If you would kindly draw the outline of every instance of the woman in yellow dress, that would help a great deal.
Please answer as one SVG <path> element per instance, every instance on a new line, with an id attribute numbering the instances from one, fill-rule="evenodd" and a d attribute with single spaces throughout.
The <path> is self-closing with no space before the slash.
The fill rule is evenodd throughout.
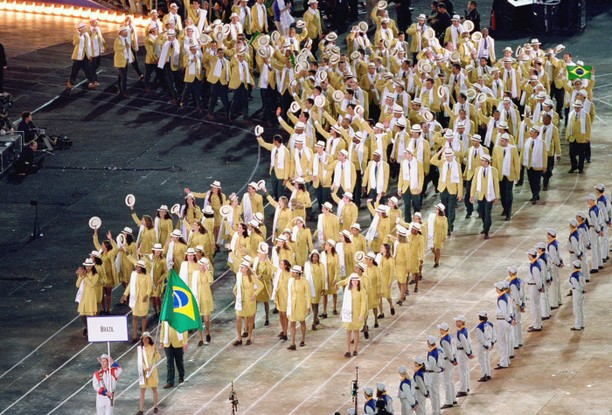
<path id="1" fill-rule="evenodd" d="M 293 219 L 294 226 L 292 233 L 292 238 L 295 244 L 295 263 L 303 267 L 309 255 L 313 248 L 312 234 L 310 229 L 305 226 L 304 217 L 298 216 Z"/>
<path id="2" fill-rule="evenodd" d="M 97 303 L 98 313 L 100 315 L 102 314 L 103 306 L 103 288 L 105 283 L 107 283 L 107 279 L 100 253 L 95 250 L 90 253 L 90 259 L 94 262 L 96 271 L 99 276 L 98 282 L 96 285 L 96 299 Z"/>
<path id="3" fill-rule="evenodd" d="M 295 187 L 288 183 L 287 188 L 292 191 L 292 195 L 290 201 L 290 206 L 292 210 L 293 214 L 293 218 L 299 217 L 306 218 L 306 209 L 313 207 L 309 192 L 306 190 L 305 183 L 303 178 L 297 178 L 295 181 Z"/>
<path id="4" fill-rule="evenodd" d="M 169 269 L 174 269 L 174 271 L 178 273 L 180 270 L 181 265 L 184 260 L 186 252 L 188 248 L 187 244 L 182 235 L 181 230 L 176 229 L 171 232 L 170 238 L 164 246 L 164 255 L 166 258 Z"/>
<path id="5" fill-rule="evenodd" d="M 191 230 L 188 235 L 188 242 L 187 247 L 195 249 L 198 245 L 203 247 L 204 254 L 209 260 L 212 259 L 207 257 L 211 250 L 214 250 L 214 245 L 211 245 L 208 231 L 201 222 L 195 222 L 190 226 Z"/>
<path id="6" fill-rule="evenodd" d="M 381 297 L 381 273 L 377 263 L 376 262 L 376 254 L 371 251 L 365 257 L 367 267 L 363 277 L 364 285 L 367 290 L 368 298 L 368 308 L 373 311 L 374 319 L 375 323 L 373 328 L 378 328 L 378 307 Z M 364 333 L 367 333 L 369 328 L 367 323 L 368 317 L 366 317 Z"/>
<path id="7" fill-rule="evenodd" d="M 248 255 L 250 246 L 248 228 L 246 224 L 240 223 L 237 231 L 229 230 L 230 234 L 232 235 L 230 244 L 226 244 L 226 248 L 230 251 L 228 257 L 228 265 L 234 273 L 238 273 L 243 257 Z"/>
<path id="8" fill-rule="evenodd" d="M 143 260 L 138 260 L 135 265 L 135 269 L 131 274 L 129 283 L 125 290 L 120 302 L 123 304 L 127 302 L 132 310 L 133 319 L 132 324 L 132 342 L 135 343 L 138 341 L 137 333 L 138 329 L 138 319 L 141 319 L 142 332 L 146 332 L 147 322 L 147 318 L 150 307 L 150 298 L 152 291 L 152 281 L 146 269 L 146 262 Z"/>
<path id="9" fill-rule="evenodd" d="M 439 265 L 442 247 L 447 237 L 448 233 L 448 221 L 445 215 L 445 207 L 441 202 L 435 206 L 436 210 L 435 218 L 433 224 L 433 244 L 432 251 L 434 255 L 434 268 L 437 268 Z"/>
<path id="10" fill-rule="evenodd" d="M 291 263 L 287 260 L 282 260 L 275 274 L 273 282 L 273 296 L 275 300 L 275 305 L 279 313 L 279 319 L 281 327 L 281 331 L 278 337 L 282 340 L 288 340 L 287 333 L 288 324 L 287 315 L 288 287 L 288 283 L 291 276 Z"/>
<path id="11" fill-rule="evenodd" d="M 374 209 L 371 198 L 367 202 L 367 207 L 374 218 L 366 234 L 366 239 L 368 242 L 371 250 L 375 252 L 380 252 L 381 245 L 385 242 L 390 231 L 390 219 L 388 214 L 389 210 L 389 207 L 385 205 L 380 205 Z"/>
<path id="12" fill-rule="evenodd" d="M 169 213 L 167 205 L 162 205 L 158 208 L 156 217 L 154 221 L 154 224 L 157 236 L 157 241 L 163 245 L 170 239 L 170 235 L 174 227 L 173 219 Z"/>
<path id="13" fill-rule="evenodd" d="M 292 277 L 289 281 L 288 288 L 288 300 L 287 315 L 289 319 L 291 332 L 292 344 L 286 349 L 291 350 L 296 350 L 296 345 L 295 341 L 298 321 L 300 324 L 301 336 L 300 348 L 305 346 L 306 325 L 305 321 L 307 316 L 311 311 L 311 301 L 309 282 L 302 277 L 302 267 L 298 265 L 294 265 L 291 270 Z"/>
<path id="14" fill-rule="evenodd" d="M 383 299 L 386 299 L 389 305 L 391 315 L 395 315 L 395 311 L 391 295 L 391 290 L 395 277 L 395 260 L 391 254 L 391 248 L 389 244 L 383 244 L 381 251 L 381 264 L 379 264 L 381 272 L 381 297 L 379 307 L 381 313 L 378 317 L 379 319 L 384 317 Z"/>
<path id="15" fill-rule="evenodd" d="M 317 325 L 320 324 L 319 315 L 319 305 L 322 295 L 325 295 L 326 270 L 324 265 L 320 262 L 320 255 L 317 250 L 313 250 L 310 255 L 308 261 L 306 261 L 304 268 L 304 275 L 309 284 L 311 299 L 311 303 L 313 311 L 313 319 L 312 330 L 317 331 Z"/>
<path id="16" fill-rule="evenodd" d="M 249 239 L 249 255 L 253 258 L 257 256 L 258 252 L 259 245 L 263 242 L 265 242 L 265 238 L 259 228 L 259 223 L 256 219 L 252 219 L 248 224 L 250 232 Z"/>
<path id="17" fill-rule="evenodd" d="M 358 263 L 355 267 L 355 273 L 351 274 L 349 278 L 338 282 L 338 285 L 348 285 L 344 291 L 341 319 L 346 332 L 346 343 L 347 351 L 344 356 L 347 358 L 358 355 L 359 341 L 359 332 L 364 326 L 368 311 L 368 302 L 366 290 L 362 285 L 361 276 L 365 269 L 364 263 Z M 354 348 L 351 354 L 351 344 L 354 340 Z"/>
<path id="18" fill-rule="evenodd" d="M 208 192 L 204 193 L 192 192 L 189 188 L 185 188 L 184 190 L 186 194 L 192 193 L 197 198 L 204 198 L 204 208 L 210 205 L 214 213 L 214 230 L 215 240 L 218 235 L 222 221 L 222 217 L 220 213 L 220 209 L 222 205 L 226 204 L 227 199 L 226 195 L 222 193 L 221 184 L 219 181 L 213 181 Z"/>
<path id="19" fill-rule="evenodd" d="M 136 225 L 140 227 L 137 240 L 137 251 L 140 256 L 151 254 L 152 247 L 157 241 L 157 235 L 152 218 L 148 215 L 144 215 L 139 219 L 133 208 L 131 206 L 131 215 Z"/>
<path id="20" fill-rule="evenodd" d="M 113 247 L 119 250 L 120 259 L 119 261 L 120 265 L 118 271 L 118 277 L 119 281 L 124 288 L 127 286 L 134 265 L 125 256 L 130 256 L 134 258 L 138 258 L 137 253 L 137 247 L 133 237 L 132 229 L 126 226 L 121 233 L 123 234 L 124 242 L 121 247 L 118 246 L 111 233 L 108 233 L 109 239 Z"/>
<path id="21" fill-rule="evenodd" d="M 282 232 L 290 223 L 293 217 L 293 213 L 289 207 L 289 201 L 285 196 L 281 196 L 278 201 L 279 202 L 275 201 L 273 197 L 264 189 L 268 202 L 275 208 L 275 212 L 273 218 L 273 235 L 276 239 Z"/>
<path id="22" fill-rule="evenodd" d="M 198 264 L 196 260 L 196 254 L 194 248 L 188 248 L 186 252 L 184 260 L 181 264 L 179 274 L 180 278 L 190 287 L 192 286 L 193 277 L 193 273 L 199 268 Z"/>
<path id="23" fill-rule="evenodd" d="M 191 224 L 195 222 L 200 222 L 203 216 L 201 208 L 195 204 L 195 197 L 192 193 L 188 193 L 185 198 L 185 204 L 181 207 L 180 217 L 188 223 Z"/>
<path id="24" fill-rule="evenodd" d="M 264 285 L 264 289 L 258 294 L 256 301 L 264 304 L 265 318 L 265 326 L 269 326 L 269 306 L 272 290 L 272 282 L 275 271 L 275 268 L 268 256 L 269 246 L 266 242 L 261 242 L 258 248 L 257 255 L 254 260 L 252 268 L 260 282 Z"/>
<path id="25" fill-rule="evenodd" d="M 212 261 L 214 254 L 217 249 L 215 234 L 215 214 L 211 206 L 207 205 L 203 210 L 203 218 L 200 222 L 205 229 L 208 242 L 204 245 L 206 257 L 211 261 Z"/>
<path id="26" fill-rule="evenodd" d="M 324 251 L 321 256 L 321 260 L 324 264 L 327 270 L 327 275 L 326 292 L 323 296 L 323 313 L 319 316 L 324 319 L 328 317 L 327 312 L 328 298 L 329 294 L 333 296 L 333 314 L 337 316 L 337 288 L 336 283 L 338 279 L 340 266 L 339 261 L 339 257 L 337 254 L 335 249 L 336 243 L 333 239 L 330 239 L 325 242 Z"/>
<path id="27" fill-rule="evenodd" d="M 109 315 L 112 302 L 112 290 L 117 283 L 117 272 L 115 266 L 116 257 L 118 253 L 118 249 L 114 248 L 110 240 L 105 240 L 100 244 L 97 231 L 99 230 L 96 228 L 93 235 L 93 242 L 95 247 L 100 253 L 105 273 L 105 279 L 103 282 L 103 292 L 102 309 L 99 313 Z M 108 232 L 109 239 L 112 239 L 112 235 Z"/>
<path id="28" fill-rule="evenodd" d="M 409 295 L 407 281 L 408 283 L 408 263 L 410 252 L 410 247 L 407 241 L 407 229 L 398 225 L 397 230 L 398 238 L 395 247 L 395 270 L 398 283 L 399 293 L 400 297 L 396 304 L 401 306 L 405 300 L 406 296 Z"/>
<path id="29" fill-rule="evenodd" d="M 151 389 L 153 393 L 153 399 L 154 413 L 158 412 L 157 403 L 158 405 L 158 393 L 157 389 L 158 383 L 158 372 L 156 364 L 161 358 L 159 351 L 153 340 L 150 333 L 147 331 L 142 334 L 138 352 L 138 356 L 139 360 L 138 365 L 140 389 L 140 403 L 137 415 L 143 415 L 146 389 Z"/>
<path id="30" fill-rule="evenodd" d="M 276 239 L 276 245 L 272 253 L 272 259 L 274 264 L 280 264 L 284 260 L 288 261 L 291 264 L 295 263 L 295 256 L 294 251 L 290 248 L 288 239 L 283 235 L 279 235 Z"/>
<path id="31" fill-rule="evenodd" d="M 165 287 L 169 272 L 166 259 L 163 254 L 163 247 L 161 243 L 158 243 L 153 246 L 153 258 L 150 265 L 152 268 L 152 281 L 153 285 L 151 297 L 151 301 L 153 308 L 155 317 L 159 317 L 161 310 L 161 299 L 165 291 Z"/>
<path id="32" fill-rule="evenodd" d="M 94 262 L 88 257 L 76 271 L 77 279 L 76 286 L 78 289 L 77 295 L 75 300 L 78 304 L 78 311 L 85 328 L 82 335 L 87 336 L 87 316 L 94 316 L 98 313 L 95 288 L 98 283 L 99 277 L 96 271 Z"/>
<path id="33" fill-rule="evenodd" d="M 211 320 L 210 316 L 214 308 L 212 292 L 210 287 L 214 280 L 214 276 L 210 268 L 210 263 L 208 259 L 204 257 L 198 261 L 198 269 L 193 273 L 192 282 L 192 291 L 197 300 L 199 310 L 202 320 L 205 325 L 206 344 L 209 344 L 211 340 L 210 327 Z M 198 345 L 199 348 L 204 345 L 204 339 L 202 331 L 199 332 L 200 339 Z"/>
<path id="34" fill-rule="evenodd" d="M 249 262 L 243 261 L 240 265 L 239 271 L 236 275 L 237 280 L 233 290 L 235 297 L 237 339 L 232 345 L 237 346 L 242 345 L 242 319 L 244 318 L 246 323 L 247 335 L 246 345 L 252 345 L 252 335 L 256 311 L 256 298 L 259 293 L 264 287 L 255 276 L 252 270 Z"/>

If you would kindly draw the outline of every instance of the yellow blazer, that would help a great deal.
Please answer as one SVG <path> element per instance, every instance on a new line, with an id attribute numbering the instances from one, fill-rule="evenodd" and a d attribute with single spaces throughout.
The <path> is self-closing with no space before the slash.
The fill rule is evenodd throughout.
<path id="1" fill-rule="evenodd" d="M 474 181 L 472 184 L 470 197 L 474 197 L 478 200 L 481 201 L 486 198 L 487 190 L 487 182 L 488 178 L 483 177 L 483 169 L 481 165 L 476 171 L 474 177 Z M 500 193 L 499 188 L 499 180 L 493 180 L 494 190 L 496 199 L 499 198 Z M 479 192 L 476 191 L 476 181 L 479 176 L 483 178 L 481 180 L 482 182 L 481 191 Z M 494 175 L 493 178 L 498 178 L 498 171 L 494 167 L 490 167 L 491 172 L 489 173 Z"/>
<path id="2" fill-rule="evenodd" d="M 511 159 L 510 175 L 507 177 L 509 181 L 514 181 L 519 179 L 520 175 L 521 163 L 518 150 L 516 146 L 509 146 L 505 148 L 510 150 L 512 154 Z M 492 166 L 498 171 L 499 175 L 500 182 L 504 176 L 502 170 L 503 170 L 504 148 L 500 146 L 495 146 L 493 150 L 492 161 Z"/>
<path id="3" fill-rule="evenodd" d="M 214 75 L 214 70 L 219 59 L 216 55 L 207 54 L 204 58 L 205 62 L 209 62 L 210 66 L 209 65 L 210 70 L 208 72 L 207 77 L 207 81 L 212 84 L 215 84 L 219 82 L 223 85 L 228 85 L 227 77 L 227 73 L 230 72 L 230 79 L 231 81 L 230 63 L 227 59 L 223 58 L 223 65 L 220 77 Z"/>
<path id="4" fill-rule="evenodd" d="M 114 50 L 114 67 L 119 68 L 123 68 L 127 66 L 128 62 L 125 56 L 125 52 L 128 46 L 121 40 L 125 39 L 121 36 L 119 36 L 115 39 L 113 48 Z"/>
<path id="5" fill-rule="evenodd" d="M 251 32 L 254 33 L 258 32 L 263 33 L 268 33 L 268 27 L 266 7 L 263 2 L 262 5 L 264 10 L 262 11 L 257 2 L 251 8 Z"/>
<path id="6" fill-rule="evenodd" d="M 459 176 L 460 178 L 459 183 L 451 183 L 451 169 L 448 167 L 446 177 L 442 177 L 443 166 L 446 161 L 442 153 L 441 155 L 435 154 L 431 159 L 431 164 L 437 166 L 440 172 L 440 175 L 438 183 L 438 191 L 442 192 L 446 189 L 450 194 L 459 196 L 463 194 L 463 190 L 462 169 L 461 165 L 458 161 Z"/>
<path id="7" fill-rule="evenodd" d="M 405 181 L 403 180 L 404 165 L 403 160 L 401 161 L 398 179 L 398 189 L 401 194 L 407 193 L 410 189 L 410 193 L 414 195 L 421 193 L 424 181 L 424 176 L 423 163 L 417 160 L 418 172 L 418 188 L 410 188 L 410 180 Z"/>
<path id="8" fill-rule="evenodd" d="M 239 88 L 242 83 L 240 79 L 239 61 L 237 57 L 233 57 L 230 62 L 230 74 L 229 89 L 235 89 Z M 246 72 L 244 75 L 245 78 L 244 83 L 247 89 L 249 85 L 254 86 L 254 79 L 250 69 L 251 65 L 247 62 L 246 58 L 243 62 L 243 67 Z"/>
<path id="9" fill-rule="evenodd" d="M 370 171 L 375 168 L 376 161 L 371 160 L 368 164 L 364 173 L 363 182 L 363 187 L 367 189 L 367 192 L 376 187 L 378 183 L 372 183 L 369 181 Z M 383 171 L 383 181 L 384 185 L 383 190 L 386 194 L 389 178 L 389 164 L 386 162 L 381 160 L 380 163 L 382 163 Z"/>
<path id="10" fill-rule="evenodd" d="M 306 29 L 307 27 L 309 37 L 315 41 L 317 41 L 322 33 L 323 33 L 320 13 L 317 9 L 314 14 L 308 10 L 303 13 L 303 19 L 306 24 Z"/>

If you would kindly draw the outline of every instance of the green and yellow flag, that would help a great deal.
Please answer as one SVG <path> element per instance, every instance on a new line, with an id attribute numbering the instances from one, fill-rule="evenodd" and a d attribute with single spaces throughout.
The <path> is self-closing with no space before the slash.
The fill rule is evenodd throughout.
<path id="1" fill-rule="evenodd" d="M 583 79 L 591 79 L 592 73 L 592 66 L 575 65 L 573 66 L 567 66 L 568 76 L 568 80 Z"/>
<path id="2" fill-rule="evenodd" d="M 190 289 L 174 270 L 171 270 L 167 285 L 161 310 L 160 321 L 167 321 L 171 327 L 180 333 L 190 330 L 198 329 L 200 331 L 203 329 L 202 322 L 197 302 Z"/>

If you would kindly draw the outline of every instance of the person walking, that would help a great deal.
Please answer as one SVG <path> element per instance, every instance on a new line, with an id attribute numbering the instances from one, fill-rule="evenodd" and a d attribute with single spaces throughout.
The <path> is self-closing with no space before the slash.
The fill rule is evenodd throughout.
<path id="1" fill-rule="evenodd" d="M 93 374 L 92 383 L 93 388 L 96 392 L 96 415 L 113 415 L 114 408 L 113 403 L 117 383 L 122 371 L 120 365 L 116 362 L 107 354 L 102 354 L 98 360 L 102 368 Z"/>
<path id="2" fill-rule="evenodd" d="M 147 389 L 151 389 L 153 393 L 153 412 L 158 414 L 158 392 L 157 388 L 158 384 L 158 372 L 156 363 L 161 359 L 160 353 L 149 332 L 144 332 L 141 337 L 141 341 L 138 347 L 138 367 L 140 390 L 139 410 L 136 415 L 144 415 L 145 394 Z"/>

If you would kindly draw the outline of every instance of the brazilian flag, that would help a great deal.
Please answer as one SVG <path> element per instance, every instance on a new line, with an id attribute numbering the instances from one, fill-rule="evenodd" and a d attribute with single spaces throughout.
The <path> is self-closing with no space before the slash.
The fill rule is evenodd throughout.
<path id="1" fill-rule="evenodd" d="M 568 80 L 583 79 L 591 79 L 592 73 L 592 66 L 587 66 L 575 65 L 573 66 L 567 66 L 568 76 Z"/>
<path id="2" fill-rule="evenodd" d="M 167 285 L 161 310 L 160 321 L 167 321 L 171 327 L 180 333 L 190 330 L 198 329 L 200 332 L 203 328 L 202 322 L 196 299 L 190 289 L 174 270 L 171 270 Z"/>

